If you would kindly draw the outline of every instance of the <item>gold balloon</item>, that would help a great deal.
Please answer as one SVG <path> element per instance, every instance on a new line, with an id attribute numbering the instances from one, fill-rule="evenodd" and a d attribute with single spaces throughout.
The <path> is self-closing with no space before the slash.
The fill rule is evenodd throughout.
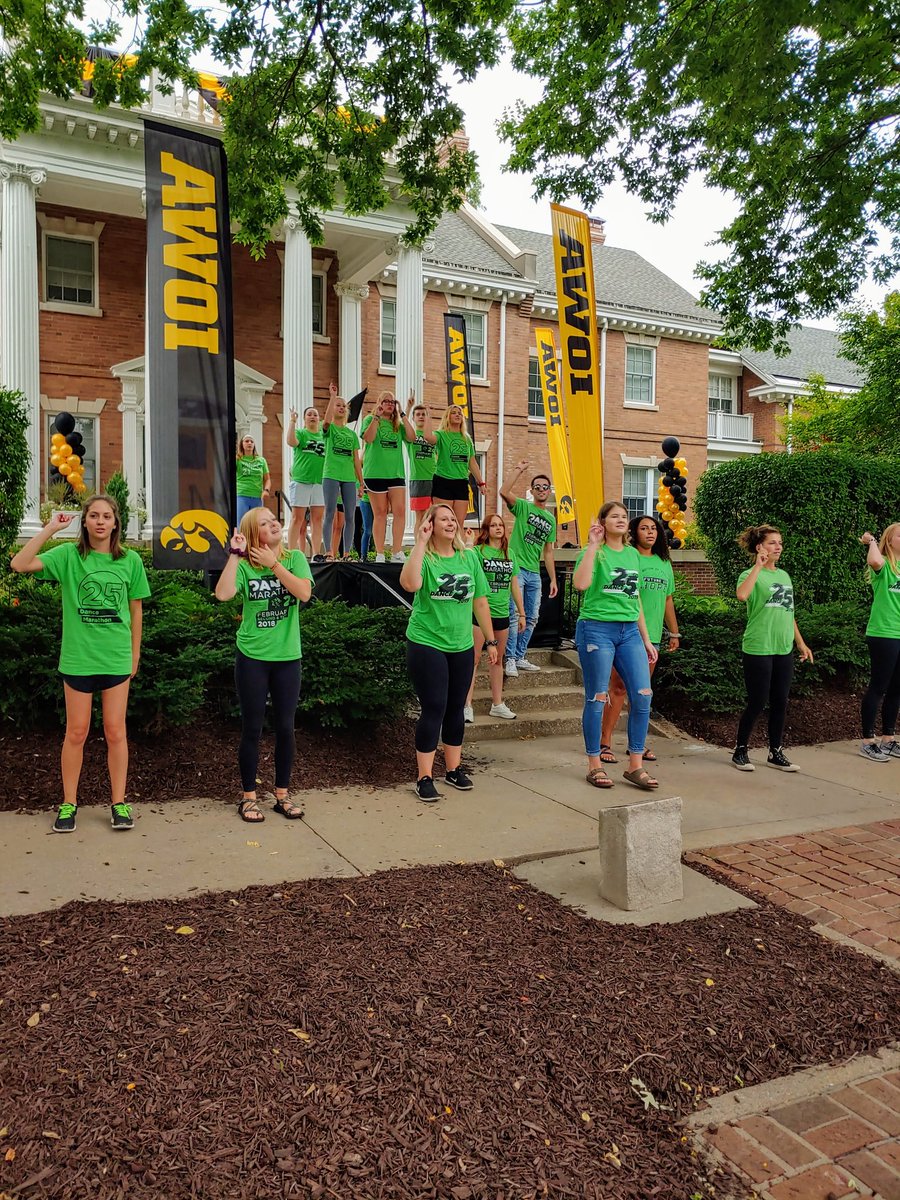
<path id="1" fill-rule="evenodd" d="M 61 433 L 57 432 L 51 436 L 51 446 L 57 448 L 65 442 L 65 437 Z"/>
<path id="2" fill-rule="evenodd" d="M 62 461 L 58 468 L 60 475 L 67 476 L 71 473 L 72 469 L 66 461 Z"/>
<path id="3" fill-rule="evenodd" d="M 674 460 L 675 465 L 681 472 L 686 465 L 686 461 L 683 457 L 679 457 Z"/>
<path id="4" fill-rule="evenodd" d="M 65 441 L 58 447 L 57 452 L 62 459 L 68 459 L 73 453 L 71 446 Z"/>
<path id="5" fill-rule="evenodd" d="M 51 465 L 56 468 L 58 468 L 63 460 L 58 454 L 53 453 L 50 458 Z"/>
<path id="6" fill-rule="evenodd" d="M 71 466 L 76 468 L 82 465 L 82 461 L 79 455 L 72 453 L 67 460 Z"/>
<path id="7" fill-rule="evenodd" d="M 686 466 L 682 466 L 680 469 L 682 477 L 686 477 L 689 475 L 689 471 Z"/>

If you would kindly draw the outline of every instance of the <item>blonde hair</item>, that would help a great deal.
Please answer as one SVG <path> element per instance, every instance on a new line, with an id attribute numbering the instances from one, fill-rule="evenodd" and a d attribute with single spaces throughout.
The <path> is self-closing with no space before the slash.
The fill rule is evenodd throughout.
<path id="1" fill-rule="evenodd" d="M 449 504 L 442 502 L 432 503 L 423 518 L 423 523 L 430 520 L 433 524 L 435 514 L 438 509 L 443 508 L 450 512 L 456 521 L 456 516 Z M 452 539 L 453 548 L 458 551 L 464 551 L 466 547 L 462 537 L 460 526 L 457 519 L 457 527 Z M 434 528 L 432 528 L 432 534 L 426 545 L 426 553 L 436 555 L 437 551 L 434 544 Z"/>
<path id="2" fill-rule="evenodd" d="M 878 543 L 878 547 L 883 557 L 889 563 L 894 574 L 900 573 L 900 564 L 890 544 L 891 539 L 900 526 L 899 522 L 894 522 L 884 530 Z M 870 582 L 873 576 L 872 567 L 866 566 L 866 579 Z"/>
<path id="3" fill-rule="evenodd" d="M 257 506 L 246 513 L 240 522 L 240 532 L 245 538 L 247 543 L 248 557 L 250 549 L 259 550 L 262 545 L 259 532 L 259 521 L 262 514 L 271 515 L 268 509 L 263 506 Z M 275 553 L 278 560 L 282 561 L 286 556 L 283 541 L 280 541 Z"/>
<path id="4" fill-rule="evenodd" d="M 85 519 L 92 505 L 101 501 L 107 504 L 112 510 L 115 521 L 115 525 L 110 537 L 110 554 L 113 559 L 118 559 L 126 555 L 126 548 L 121 545 L 121 518 L 118 503 L 113 497 L 104 493 L 94 493 L 81 503 L 81 521 L 77 549 L 81 557 L 85 558 L 91 549 L 90 540 Z"/>
<path id="5" fill-rule="evenodd" d="M 240 434 L 237 440 L 236 453 L 236 457 L 240 458 L 249 457 L 258 457 L 258 450 L 256 446 L 255 439 L 248 433 Z M 249 455 L 245 455 L 243 451 L 243 440 L 248 439 L 253 443 L 253 452 Z"/>
<path id="6" fill-rule="evenodd" d="M 401 420 L 400 415 L 400 407 L 393 392 L 389 390 L 384 390 L 379 394 L 375 408 L 379 407 L 384 399 L 390 397 L 394 402 L 394 410 L 391 418 L 380 417 L 379 420 L 389 420 L 395 433 L 399 429 Z"/>
<path id="7" fill-rule="evenodd" d="M 460 405 L 451 404 L 446 410 L 441 419 L 439 426 L 439 430 L 445 432 L 450 432 L 450 417 L 453 411 L 458 410 L 461 414 L 462 418 L 462 432 L 466 434 L 465 421 L 465 415 Z"/>

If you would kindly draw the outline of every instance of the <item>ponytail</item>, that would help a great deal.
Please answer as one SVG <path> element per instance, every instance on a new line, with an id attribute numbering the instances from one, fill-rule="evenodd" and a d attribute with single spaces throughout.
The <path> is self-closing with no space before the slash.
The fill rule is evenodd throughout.
<path id="1" fill-rule="evenodd" d="M 782 536 L 780 529 L 768 524 L 748 527 L 736 538 L 737 542 L 751 557 L 755 557 L 759 545 L 771 534 Z"/>

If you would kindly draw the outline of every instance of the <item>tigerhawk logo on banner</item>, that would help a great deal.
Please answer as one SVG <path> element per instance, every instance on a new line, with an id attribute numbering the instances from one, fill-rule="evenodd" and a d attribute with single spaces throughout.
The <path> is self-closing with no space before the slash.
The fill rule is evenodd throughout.
<path id="1" fill-rule="evenodd" d="M 544 406 L 551 470 L 556 498 L 557 518 L 560 525 L 568 524 L 575 516 L 564 406 L 559 385 L 559 375 L 554 335 L 551 328 L 537 328 L 535 334 Z"/>
<path id="2" fill-rule="evenodd" d="M 551 218 L 561 349 L 561 371 L 562 395 L 568 420 L 575 505 L 580 539 L 583 545 L 604 499 L 599 354 L 590 228 L 586 214 L 551 203 Z"/>
<path id="3" fill-rule="evenodd" d="M 160 534 L 160 542 L 163 547 L 173 553 L 207 553 L 216 542 L 224 549 L 229 539 L 229 525 L 220 514 L 204 510 L 189 510 L 175 514 Z"/>

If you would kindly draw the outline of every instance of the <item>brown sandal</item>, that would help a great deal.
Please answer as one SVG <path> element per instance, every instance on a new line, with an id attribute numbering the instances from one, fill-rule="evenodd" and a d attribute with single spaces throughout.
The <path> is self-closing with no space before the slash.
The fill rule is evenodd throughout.
<path id="1" fill-rule="evenodd" d="M 645 769 L 641 768 L 633 771 L 627 771 L 622 774 L 625 780 L 642 790 L 653 791 L 658 787 L 658 781 L 652 778 Z"/>
<path id="2" fill-rule="evenodd" d="M 242 820 L 249 823 L 262 823 L 265 819 L 265 815 L 258 809 L 258 800 L 248 798 L 241 800 L 238 804 L 238 811 Z"/>
<path id="3" fill-rule="evenodd" d="M 614 765 L 618 763 L 618 761 L 609 745 L 601 744 L 599 757 L 602 763 L 609 765 Z"/>
<path id="4" fill-rule="evenodd" d="M 614 782 L 611 780 L 602 767 L 590 769 L 585 778 L 588 783 L 597 788 L 606 789 L 614 786 Z"/>
<path id="5" fill-rule="evenodd" d="M 648 748 L 643 753 L 643 762 L 657 762 L 657 757 L 653 751 Z"/>

